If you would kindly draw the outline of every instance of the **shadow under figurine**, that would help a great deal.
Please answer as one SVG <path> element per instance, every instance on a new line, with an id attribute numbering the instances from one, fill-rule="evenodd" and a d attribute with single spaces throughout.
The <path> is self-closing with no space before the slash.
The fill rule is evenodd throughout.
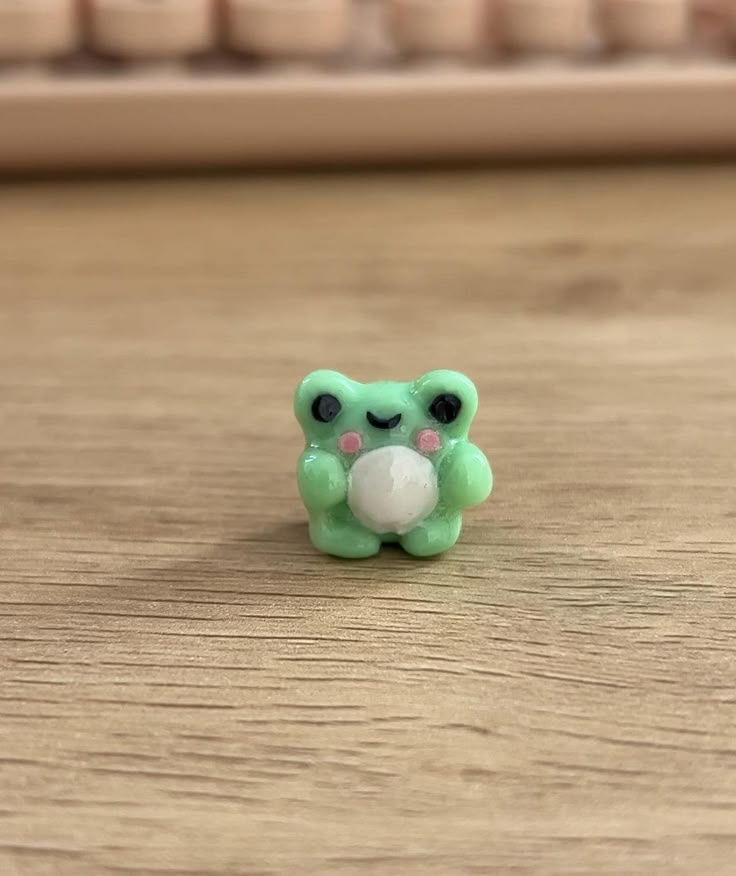
<path id="1" fill-rule="evenodd" d="M 439 554 L 456 544 L 462 525 L 462 510 L 485 500 L 492 489 L 492 472 L 484 453 L 468 440 L 468 431 L 478 406 L 477 390 L 469 378 L 455 371 L 441 370 L 429 372 L 412 382 L 385 381 L 362 384 L 334 371 L 321 370 L 310 373 L 300 384 L 295 395 L 295 412 L 307 442 L 298 462 L 298 486 L 309 516 L 309 535 L 316 549 L 339 557 L 360 558 L 375 555 L 383 542 L 398 542 L 410 554 L 424 557 Z"/>

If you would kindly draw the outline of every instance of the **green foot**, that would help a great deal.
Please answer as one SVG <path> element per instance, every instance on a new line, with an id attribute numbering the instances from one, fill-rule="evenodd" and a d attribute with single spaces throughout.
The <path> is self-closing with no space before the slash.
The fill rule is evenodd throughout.
<path id="1" fill-rule="evenodd" d="M 314 547 L 325 553 L 344 558 L 364 558 L 375 555 L 380 550 L 381 542 L 379 536 L 358 524 L 338 519 L 330 515 L 313 515 L 309 528 L 310 537 Z"/>
<path id="2" fill-rule="evenodd" d="M 408 533 L 401 537 L 400 544 L 407 553 L 420 557 L 428 557 L 444 552 L 455 544 L 459 536 L 462 524 L 462 518 L 460 514 L 455 514 L 448 517 L 441 517 L 431 518 L 425 521 Z"/>

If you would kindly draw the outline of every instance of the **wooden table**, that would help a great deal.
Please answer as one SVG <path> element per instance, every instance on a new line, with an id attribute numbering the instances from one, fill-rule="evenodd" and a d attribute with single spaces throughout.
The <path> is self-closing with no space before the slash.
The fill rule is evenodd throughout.
<path id="1" fill-rule="evenodd" d="M 733 874 L 736 860 L 736 175 L 732 167 L 643 168 L 6 184 L 0 194 L 0 872 L 7 876 L 298 874 L 668 874 Z M 492 459 L 497 483 L 491 502 L 469 513 L 460 544 L 442 560 L 418 562 L 388 548 L 375 561 L 345 562 L 318 556 L 309 545 L 293 472 L 302 439 L 291 414 L 291 393 L 302 373 L 325 364 L 364 379 L 413 376 L 435 366 L 458 367 L 475 377 L 483 402 L 473 435 Z"/>

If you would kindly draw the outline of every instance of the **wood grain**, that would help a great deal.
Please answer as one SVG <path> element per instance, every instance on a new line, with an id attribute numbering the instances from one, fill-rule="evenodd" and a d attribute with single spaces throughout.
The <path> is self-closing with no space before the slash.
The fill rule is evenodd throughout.
<path id="1" fill-rule="evenodd" d="M 0 193 L 0 865 L 4 876 L 136 874 L 585 874 L 732 874 L 736 857 L 736 294 L 736 178 L 731 167 L 658 168 L 8 184 Z M 436 366 L 463 368 L 476 379 L 483 403 L 473 436 L 492 459 L 497 485 L 491 501 L 468 515 L 462 542 L 442 560 L 419 562 L 388 548 L 374 561 L 350 563 L 317 556 L 309 545 L 292 472 L 301 441 L 290 410 L 293 387 L 303 373 L 320 364 L 340 368 L 360 379 L 412 376 Z"/>

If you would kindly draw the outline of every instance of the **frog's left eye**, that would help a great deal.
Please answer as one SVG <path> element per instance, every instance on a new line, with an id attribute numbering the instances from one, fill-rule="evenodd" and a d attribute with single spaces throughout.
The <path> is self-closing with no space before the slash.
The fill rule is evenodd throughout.
<path id="1" fill-rule="evenodd" d="M 456 420 L 459 415 L 462 405 L 462 403 L 459 397 L 450 393 L 444 393 L 436 395 L 430 404 L 429 411 L 432 417 L 441 424 L 449 424 Z"/>
<path id="2" fill-rule="evenodd" d="M 336 419 L 342 408 L 340 401 L 334 395 L 328 394 L 321 394 L 314 399 L 311 408 L 312 415 L 316 421 L 323 423 L 329 423 Z"/>

